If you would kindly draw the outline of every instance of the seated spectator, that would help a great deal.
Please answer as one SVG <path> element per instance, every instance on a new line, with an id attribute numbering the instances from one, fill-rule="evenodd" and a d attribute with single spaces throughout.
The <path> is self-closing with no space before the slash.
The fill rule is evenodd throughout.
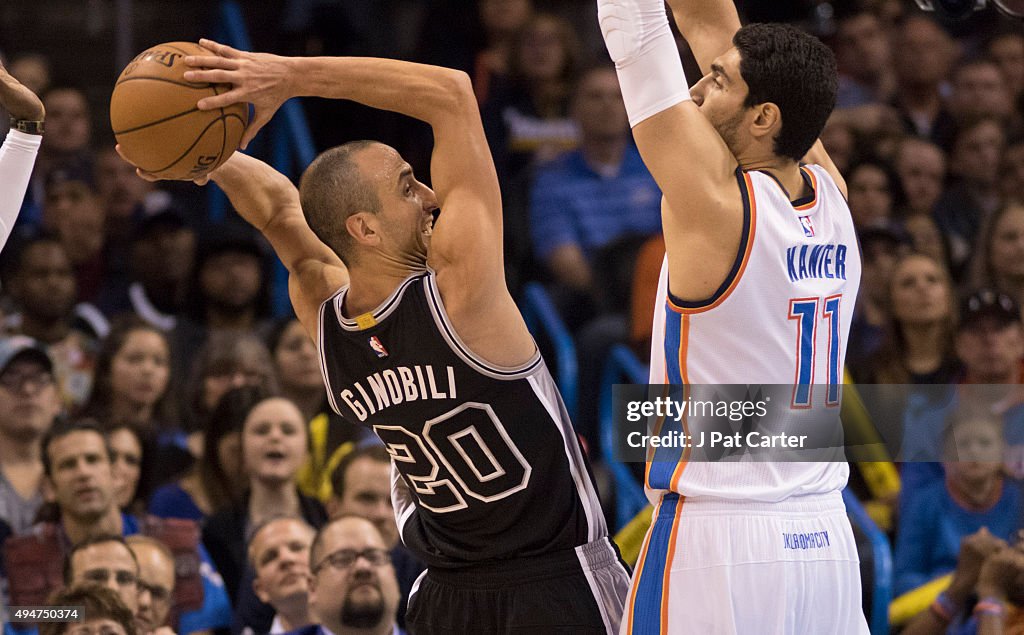
<path id="1" fill-rule="evenodd" d="M 999 121 L 992 118 L 980 118 L 961 124 L 956 133 L 950 161 L 950 171 L 955 180 L 938 201 L 935 208 L 935 217 L 940 228 L 950 241 L 954 277 L 959 278 L 963 271 L 980 228 L 985 222 L 1002 204 L 999 186 L 999 171 L 1003 149 L 1005 145 L 1005 134 Z"/>
<path id="2" fill-rule="evenodd" d="M 1020 489 L 1003 481 L 1003 423 L 998 415 L 980 408 L 961 407 L 953 414 L 943 435 L 945 482 L 937 482 L 914 491 L 905 491 L 906 500 L 897 530 L 895 554 L 895 593 L 904 593 L 936 577 L 954 570 L 961 539 L 984 527 L 997 538 L 1008 540 L 1019 527 Z"/>
<path id="3" fill-rule="evenodd" d="M 870 361 L 878 352 L 884 340 L 886 327 L 891 321 L 889 300 L 892 274 L 896 264 L 907 250 L 905 237 L 896 230 L 888 226 L 866 228 L 858 232 L 862 256 L 862 272 L 861 287 L 857 297 L 850 331 L 847 353 L 847 364 L 857 381 L 866 383 Z"/>
<path id="4" fill-rule="evenodd" d="M 400 541 L 392 503 L 390 478 L 391 458 L 384 446 L 372 445 L 355 450 L 342 459 L 332 476 L 334 494 L 327 506 L 332 519 L 354 514 L 373 523 L 390 551 L 392 565 L 396 574 L 400 591 L 400 599 L 398 607 L 398 622 L 403 626 L 409 596 L 416 580 L 425 568 Z"/>
<path id="5" fill-rule="evenodd" d="M 990 39 L 986 47 L 987 54 L 999 67 L 1002 72 L 1008 90 L 1020 109 L 1021 101 L 1024 96 L 1024 37 L 1019 30 L 1006 30 L 996 34 Z"/>
<path id="6" fill-rule="evenodd" d="M 947 32 L 931 17 L 919 13 L 907 16 L 894 33 L 894 44 L 898 53 L 893 59 L 898 85 L 893 102 L 897 108 L 906 132 L 924 141 L 936 144 L 940 147 L 948 147 L 955 128 L 955 121 L 944 104 L 943 89 L 956 53 L 956 45 Z"/>
<path id="7" fill-rule="evenodd" d="M 859 383 L 902 384 L 942 384 L 951 382 L 957 376 L 958 368 L 953 346 L 956 318 L 955 292 L 948 274 L 941 264 L 922 254 L 913 253 L 902 256 L 894 265 L 887 294 L 888 320 L 883 343 L 862 372 L 856 374 Z"/>
<path id="8" fill-rule="evenodd" d="M 896 87 L 896 78 L 893 71 L 890 41 L 882 20 L 873 12 L 866 8 L 859 8 L 839 17 L 834 47 L 839 74 L 839 84 L 836 108 L 846 108 L 888 102 Z"/>
<path id="9" fill-rule="evenodd" d="M 1013 385 L 1024 383 L 1024 367 L 1024 328 L 1021 323 L 1021 314 L 1018 306 L 1011 297 L 987 288 L 974 294 L 965 301 L 955 345 L 957 354 L 963 365 L 963 381 L 968 384 Z"/>
<path id="10" fill-rule="evenodd" d="M 311 548 L 310 559 L 312 576 L 309 589 L 309 609 L 315 625 L 291 631 L 291 635 L 354 635 L 358 633 L 391 634 L 402 635 L 402 631 L 396 626 L 394 617 L 398 601 L 398 586 L 387 549 L 377 529 L 367 520 L 352 515 L 330 521 L 317 535 Z"/>
<path id="11" fill-rule="evenodd" d="M 45 186 L 45 196 L 42 213 L 42 227 L 57 237 L 64 248 L 70 261 L 75 275 L 77 290 L 76 298 L 80 301 L 89 302 L 95 301 L 104 273 L 105 212 L 91 172 L 76 172 L 70 169 L 58 169 L 51 172 Z"/>
<path id="12" fill-rule="evenodd" d="M 186 474 L 175 482 L 162 486 L 155 491 L 149 505 L 149 513 L 163 518 L 184 518 L 203 523 L 208 515 L 224 507 L 229 507 L 241 501 L 246 485 L 246 480 L 241 463 L 241 444 L 242 428 L 254 402 L 258 401 L 263 393 L 254 387 L 243 387 L 227 391 L 207 421 L 198 459 Z"/>
<path id="13" fill-rule="evenodd" d="M 64 566 L 64 580 L 65 586 L 87 583 L 99 584 L 117 593 L 123 603 L 135 615 L 138 608 L 138 584 L 139 565 L 134 554 L 120 535 L 110 534 L 99 534 L 87 538 L 74 545 L 65 557 Z"/>
<path id="14" fill-rule="evenodd" d="M 269 284 L 270 274 L 261 241 L 248 226 L 235 222 L 223 222 L 204 228 L 197 253 L 187 320 L 178 320 L 175 337 L 180 344 L 184 367 L 189 367 L 194 357 L 194 352 L 201 347 L 209 333 L 218 331 L 259 332 L 266 330 L 265 320 L 269 314 Z"/>
<path id="15" fill-rule="evenodd" d="M 896 173 L 888 164 L 881 160 L 870 158 L 861 160 L 850 167 L 847 175 L 849 206 L 855 226 L 859 229 L 888 225 L 898 220 L 897 215 L 902 215 L 905 198 Z"/>
<path id="16" fill-rule="evenodd" d="M 44 94 L 50 86 L 51 80 L 51 67 L 49 61 L 44 55 L 35 53 L 26 53 L 12 58 L 9 65 L 10 74 L 35 94 L 40 95 Z"/>
<path id="17" fill-rule="evenodd" d="M 242 389 L 248 408 L 241 430 L 242 470 L 247 479 L 244 496 L 235 504 L 216 511 L 206 522 L 203 529 L 203 540 L 208 551 L 212 554 L 231 597 L 236 597 L 246 566 L 245 547 L 253 529 L 269 519 L 281 515 L 300 517 L 314 527 L 322 526 L 328 516 L 317 500 L 303 496 L 297 488 L 296 475 L 306 459 L 307 433 L 306 423 L 295 405 L 287 400 L 279 397 L 264 398 L 255 388 Z"/>
<path id="18" fill-rule="evenodd" d="M 43 500 L 44 469 L 41 454 L 41 441 L 62 408 L 53 373 L 53 364 L 43 347 L 28 338 L 16 336 L 0 340 L 0 519 L 16 534 L 27 532 Z"/>
<path id="19" fill-rule="evenodd" d="M 108 427 L 107 435 L 113 454 L 112 464 L 114 479 L 114 492 L 116 503 L 120 509 L 131 513 L 144 511 L 144 503 L 148 490 L 148 479 L 156 476 L 149 474 L 153 466 L 144 466 L 148 453 L 145 447 L 148 445 L 137 428 L 129 424 L 121 424 Z M 147 482 L 143 482 L 142 475 L 147 474 Z"/>
<path id="20" fill-rule="evenodd" d="M 940 263 L 949 271 L 950 266 L 949 249 L 947 241 L 931 215 L 916 214 L 907 218 L 902 223 L 904 230 L 909 238 L 910 245 L 912 250 L 926 255 Z"/>
<path id="21" fill-rule="evenodd" d="M 535 13 L 513 39 L 507 80 L 492 85 L 487 101 L 481 107 L 481 114 L 500 180 L 506 184 L 518 181 L 532 164 L 549 160 L 566 150 L 574 148 L 578 141 L 576 126 L 568 117 L 571 85 L 575 78 L 579 57 L 579 46 L 573 27 L 563 19 L 548 13 Z"/>
<path id="22" fill-rule="evenodd" d="M 64 589 L 54 594 L 48 603 L 52 606 L 81 606 L 85 617 L 81 622 L 45 622 L 39 626 L 39 635 L 90 635 L 94 634 L 113 635 L 144 635 L 137 630 L 131 610 L 125 606 L 116 593 L 107 588 L 93 584 L 83 584 Z"/>
<path id="23" fill-rule="evenodd" d="M 630 139 L 628 122 L 614 68 L 601 66 L 585 72 L 578 83 L 572 101 L 571 114 L 581 133 L 581 147 L 537 169 L 535 181 L 531 191 L 530 228 L 535 253 L 550 269 L 556 283 L 566 290 L 575 301 L 566 301 L 563 312 L 571 324 L 578 325 L 605 307 L 624 307 L 629 297 L 614 297 L 615 279 L 623 277 L 619 270 L 626 268 L 623 285 L 629 287 L 632 261 L 641 240 L 660 231 L 660 191 Z M 605 261 L 607 270 L 600 269 Z"/>
<path id="24" fill-rule="evenodd" d="M 126 287 L 117 278 L 108 280 L 98 294 L 97 305 L 107 316 L 116 316 L 125 313 L 133 313 L 151 325 L 166 333 L 172 331 L 177 323 L 177 315 L 185 309 L 193 269 L 196 235 L 181 212 L 173 209 L 165 209 L 142 219 L 136 226 L 130 240 L 128 269 L 133 275 Z"/>
<path id="25" fill-rule="evenodd" d="M 124 316 L 104 341 L 96 361 L 94 386 L 88 401 L 82 410 L 84 416 L 92 417 L 107 426 L 127 424 L 147 436 L 173 431 L 178 425 L 175 397 L 170 387 L 171 360 L 167 339 L 161 330 L 133 316 Z"/>
<path id="26" fill-rule="evenodd" d="M 91 389 L 98 346 L 97 335 L 108 327 L 102 316 L 91 323 L 81 317 L 76 309 L 76 283 L 66 251 L 57 239 L 43 235 L 31 238 L 12 246 L 6 263 L 4 283 L 20 311 L 7 319 L 7 331 L 12 334 L 27 335 L 46 345 L 53 360 L 62 398 L 69 409 L 79 407 L 84 403 Z M 95 308 L 86 311 L 96 316 Z"/>
<path id="27" fill-rule="evenodd" d="M 1024 300 L 1024 202 L 1009 200 L 989 218 L 981 229 L 978 244 L 972 265 L 971 281 L 975 288 L 991 288 L 1012 297 L 1019 307 Z"/>
<path id="28" fill-rule="evenodd" d="M 1001 171 L 1002 195 L 1008 199 L 1024 199 L 1024 160 L 1024 135 L 1010 141 L 1005 149 Z"/>
<path id="29" fill-rule="evenodd" d="M 310 577 L 310 550 L 316 530 L 301 519 L 282 517 L 268 521 L 255 529 L 248 546 L 248 562 L 253 571 L 252 588 L 259 600 L 272 608 L 274 613 L 273 621 L 268 629 L 246 625 L 245 635 L 277 635 L 309 625 L 313 621 L 309 611 L 308 596 Z"/>
<path id="30" fill-rule="evenodd" d="M 138 564 L 138 606 L 135 617 L 141 634 L 150 633 L 167 626 L 176 582 L 174 557 L 168 548 L 158 540 L 145 535 L 131 535 L 124 540 L 134 555 Z"/>
<path id="31" fill-rule="evenodd" d="M 52 171 L 62 168 L 88 173 L 92 170 L 93 160 L 90 148 L 91 132 L 91 118 L 88 101 L 83 91 L 72 86 L 52 86 L 45 94 L 41 95 L 46 113 L 46 133 L 43 138 L 29 190 L 18 221 L 18 225 L 36 227 L 41 223 L 42 206 L 45 196 L 45 185 Z"/>
<path id="32" fill-rule="evenodd" d="M 358 444 L 374 438 L 367 428 L 350 423 L 333 412 L 328 404 L 317 349 L 297 318 L 289 317 L 279 321 L 270 332 L 267 341 L 281 385 L 282 395 L 298 406 L 309 427 L 309 458 L 298 475 L 299 486 L 303 493 L 326 503 L 331 497 L 331 475 L 340 460 Z"/>
<path id="33" fill-rule="evenodd" d="M 509 72 L 510 60 L 514 39 L 530 19 L 533 13 L 533 0 L 482 0 L 478 5 L 479 18 L 485 41 L 481 50 L 476 54 L 470 74 L 478 102 L 482 104 L 487 102 L 491 85 L 498 78 L 504 78 Z"/>
<path id="34" fill-rule="evenodd" d="M 919 138 L 907 137 L 900 142 L 895 158 L 895 168 L 900 180 L 900 184 L 906 198 L 906 214 L 909 219 L 918 216 L 931 217 L 937 202 L 942 194 L 946 173 L 946 158 L 941 148 L 933 143 Z"/>
<path id="35" fill-rule="evenodd" d="M 106 437 L 98 425 L 87 420 L 72 422 L 58 420 L 43 439 L 42 454 L 46 476 L 59 514 L 59 520 L 49 526 L 39 527 L 35 534 L 44 535 L 55 531 L 59 538 L 56 546 L 58 559 L 72 546 L 94 537 L 103 535 L 126 536 L 139 533 L 140 524 L 137 518 L 120 512 L 114 498 L 114 478 L 111 460 L 112 452 Z M 231 609 L 222 581 L 205 549 L 197 545 L 203 589 L 203 603 L 201 607 L 182 616 L 180 628 L 182 635 L 199 630 L 227 627 L 231 621 Z M 17 580 L 8 567 L 11 582 Z"/>
<path id="36" fill-rule="evenodd" d="M 974 118 L 991 117 L 1004 125 L 1008 124 L 1013 111 L 1013 102 L 1011 88 L 1007 83 L 998 64 L 993 60 L 986 58 L 975 58 L 964 61 L 952 72 L 952 92 L 949 99 L 949 108 L 957 122 L 961 123 Z"/>
<path id="37" fill-rule="evenodd" d="M 187 411 L 184 420 L 189 437 L 188 448 L 196 458 L 202 454 L 202 430 L 206 427 L 208 419 L 224 394 L 233 388 L 244 386 L 256 386 L 269 395 L 276 395 L 280 392 L 279 383 L 269 352 L 264 344 L 254 335 L 229 331 L 212 334 L 195 358 L 190 368 L 189 380 L 185 391 Z"/>

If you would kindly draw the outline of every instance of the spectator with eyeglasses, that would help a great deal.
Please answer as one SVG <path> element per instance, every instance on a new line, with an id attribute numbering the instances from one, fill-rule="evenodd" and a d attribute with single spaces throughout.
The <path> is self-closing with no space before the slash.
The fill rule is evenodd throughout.
<path id="1" fill-rule="evenodd" d="M 316 624 L 290 631 L 289 635 L 403 635 L 394 619 L 399 597 L 398 583 L 390 559 L 388 548 L 378 529 L 369 520 L 356 516 L 343 516 L 333 520 L 321 529 L 314 540 L 310 552 L 310 570 L 312 575 L 309 588 L 309 610 Z"/>
<path id="2" fill-rule="evenodd" d="M 142 535 L 133 535 L 126 538 L 125 542 L 133 553 L 138 563 L 138 606 L 136 612 L 136 621 L 142 633 L 152 633 L 156 635 L 171 635 L 172 631 L 167 626 L 176 582 L 174 557 L 170 550 L 161 542 L 151 537 Z"/>
<path id="3" fill-rule="evenodd" d="M 55 381 L 52 360 L 39 343 L 23 335 L 0 339 L 0 520 L 7 524 L 15 535 L 30 529 L 36 513 L 42 504 L 43 464 L 41 457 L 41 440 L 62 408 L 60 397 Z"/>

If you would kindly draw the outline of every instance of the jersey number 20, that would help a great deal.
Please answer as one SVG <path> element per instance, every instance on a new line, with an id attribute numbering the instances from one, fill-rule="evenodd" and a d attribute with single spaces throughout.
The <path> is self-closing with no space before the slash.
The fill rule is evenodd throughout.
<path id="1" fill-rule="evenodd" d="M 789 303 L 789 319 L 796 322 L 796 366 L 791 407 L 796 408 L 810 408 L 816 374 L 817 346 L 823 345 L 827 346 L 827 368 L 823 369 L 826 374 L 826 406 L 837 406 L 839 402 L 841 371 L 839 363 L 840 347 L 840 307 L 842 295 L 838 294 L 823 298 L 792 298 Z M 824 326 L 823 342 L 819 342 L 819 322 Z"/>
<path id="2" fill-rule="evenodd" d="M 387 447 L 399 470 L 410 482 L 422 507 L 438 513 L 454 512 L 468 507 L 467 496 L 486 503 L 500 500 L 527 487 L 532 470 L 489 405 L 469 402 L 426 422 L 421 436 L 398 426 L 375 425 L 374 430 Z"/>

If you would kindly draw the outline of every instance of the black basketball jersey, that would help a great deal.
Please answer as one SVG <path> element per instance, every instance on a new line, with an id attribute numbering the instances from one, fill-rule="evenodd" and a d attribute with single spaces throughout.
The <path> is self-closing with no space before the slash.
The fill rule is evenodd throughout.
<path id="1" fill-rule="evenodd" d="M 537 555 L 578 546 L 608 535 L 591 475 L 560 396 L 539 352 L 520 368 L 498 368 L 483 362 L 463 345 L 446 315 L 432 270 L 409 276 L 375 312 L 352 319 L 344 318 L 341 310 L 348 286 L 324 302 L 320 310 L 317 342 L 331 406 L 344 417 L 371 427 L 387 447 L 412 499 L 393 487 L 396 516 L 404 543 L 423 561 L 432 566 L 451 567 L 473 562 Z"/>

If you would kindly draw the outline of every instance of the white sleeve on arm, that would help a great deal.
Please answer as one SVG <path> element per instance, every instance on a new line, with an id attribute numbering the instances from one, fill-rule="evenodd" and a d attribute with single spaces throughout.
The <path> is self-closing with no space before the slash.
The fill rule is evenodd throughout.
<path id="1" fill-rule="evenodd" d="M 669 25 L 664 0 L 598 0 L 598 17 L 606 47 L 615 66 L 631 127 L 683 101 L 691 99 L 679 52 Z"/>
<path id="2" fill-rule="evenodd" d="M 41 141 L 41 135 L 33 135 L 14 130 L 10 130 L 0 149 L 0 250 L 6 244 L 15 223 L 26 192 Z"/>

